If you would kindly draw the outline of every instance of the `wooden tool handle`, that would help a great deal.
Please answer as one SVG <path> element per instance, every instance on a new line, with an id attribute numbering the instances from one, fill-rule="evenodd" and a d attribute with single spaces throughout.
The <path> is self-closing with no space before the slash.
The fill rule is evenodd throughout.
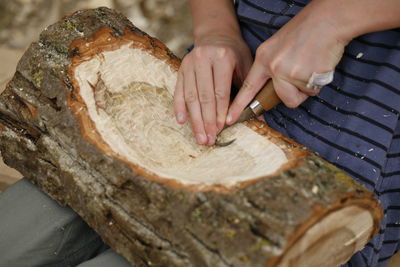
<path id="1" fill-rule="evenodd" d="M 281 100 L 277 95 L 274 88 L 273 84 L 272 79 L 269 79 L 266 84 L 258 94 L 257 94 L 255 98 L 262 106 L 265 111 L 267 111 L 271 109 L 280 103 L 281 103 Z"/>

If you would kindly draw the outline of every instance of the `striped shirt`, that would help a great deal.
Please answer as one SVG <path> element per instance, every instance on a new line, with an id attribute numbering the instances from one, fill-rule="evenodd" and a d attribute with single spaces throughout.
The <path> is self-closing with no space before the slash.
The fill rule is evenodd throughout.
<path id="1" fill-rule="evenodd" d="M 385 266 L 390 257 L 400 249 L 400 124 L 399 120 L 400 104 L 400 28 L 363 35 L 355 39 L 347 46 L 343 57 L 335 70 L 334 82 L 322 88 L 318 96 L 309 98 L 297 109 L 289 109 L 282 104 L 265 114 L 265 119 L 270 126 L 308 147 L 330 162 L 337 166 L 373 191 L 384 209 L 384 215 L 379 234 L 374 237 L 362 251 L 356 253 L 345 266 Z M 306 0 L 237 0 L 236 10 L 243 36 L 254 54 L 258 46 L 272 35 L 293 17 L 310 1 Z"/>

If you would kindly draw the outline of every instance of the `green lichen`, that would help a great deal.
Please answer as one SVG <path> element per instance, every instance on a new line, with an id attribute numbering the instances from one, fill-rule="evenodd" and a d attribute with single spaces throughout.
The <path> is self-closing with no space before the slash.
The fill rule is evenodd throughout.
<path id="1" fill-rule="evenodd" d="M 177 198 L 180 200 L 184 200 L 185 199 L 185 195 L 184 194 L 180 192 L 180 193 L 177 194 Z"/>
<path id="2" fill-rule="evenodd" d="M 225 233 L 225 237 L 229 238 L 233 238 L 236 234 L 236 232 L 234 231 L 228 231 Z"/>
<path id="3" fill-rule="evenodd" d="M 196 217 L 201 215 L 201 212 L 199 208 L 198 208 L 194 210 L 193 209 L 192 216 Z"/>
<path id="4" fill-rule="evenodd" d="M 73 30 L 77 27 L 76 26 L 70 19 L 66 19 L 64 20 L 65 24 L 65 28 L 68 30 Z"/>
<path id="5" fill-rule="evenodd" d="M 202 222 L 201 213 L 201 207 L 197 207 L 199 208 L 194 209 L 191 214 L 192 219 L 198 222 Z"/>
<path id="6" fill-rule="evenodd" d="M 53 45 L 56 51 L 62 54 L 69 54 L 69 49 L 68 47 L 61 43 L 57 44 L 58 43 L 54 43 Z"/>
<path id="7" fill-rule="evenodd" d="M 46 180 L 42 182 L 44 183 L 43 184 L 47 186 L 53 186 L 54 184 L 52 181 Z"/>
<path id="8" fill-rule="evenodd" d="M 244 256 L 240 256 L 239 259 L 241 262 L 248 262 L 249 261 L 249 257 L 246 255 L 242 255 Z"/>
<path id="9" fill-rule="evenodd" d="M 43 79 L 43 71 L 41 70 L 36 71 L 33 75 L 34 81 L 34 83 L 36 87 L 40 87 Z"/>
<path id="10" fill-rule="evenodd" d="M 348 187 L 353 188 L 355 185 L 354 181 L 347 175 L 341 172 L 337 172 L 336 174 L 335 172 L 335 178 L 341 182 L 345 187 Z"/>
<path id="11" fill-rule="evenodd" d="M 257 251 L 263 249 L 261 248 L 266 246 L 269 247 L 273 244 L 272 243 L 265 239 L 258 239 L 256 243 L 250 247 L 250 250 L 253 251 Z"/>

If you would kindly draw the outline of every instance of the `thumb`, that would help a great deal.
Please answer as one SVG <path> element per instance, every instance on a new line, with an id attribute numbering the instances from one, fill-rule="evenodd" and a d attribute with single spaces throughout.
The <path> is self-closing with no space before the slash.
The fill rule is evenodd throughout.
<path id="1" fill-rule="evenodd" d="M 255 62 L 251 68 L 246 79 L 243 84 L 234 100 L 229 108 L 228 115 L 226 120 L 226 124 L 229 125 L 233 124 L 239 117 L 241 113 L 244 109 L 251 101 L 269 78 L 269 76 L 265 67 L 259 63 Z"/>

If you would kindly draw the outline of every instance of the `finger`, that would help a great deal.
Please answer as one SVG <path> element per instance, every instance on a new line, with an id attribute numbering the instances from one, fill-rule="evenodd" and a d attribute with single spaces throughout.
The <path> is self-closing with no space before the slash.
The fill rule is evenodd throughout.
<path id="1" fill-rule="evenodd" d="M 215 141 L 217 129 L 216 124 L 216 108 L 213 78 L 212 69 L 211 63 L 207 61 L 202 61 L 195 65 L 196 84 L 197 86 L 200 105 L 204 126 L 205 131 L 207 136 L 207 145 L 213 145 Z"/>
<path id="2" fill-rule="evenodd" d="M 308 98 L 308 95 L 301 91 L 296 87 L 292 84 L 282 79 L 276 78 L 278 79 L 273 79 L 273 82 L 275 90 L 278 96 L 287 107 L 291 108 L 295 108 L 297 107 Z"/>
<path id="3" fill-rule="evenodd" d="M 256 62 L 255 62 L 249 72 L 247 77 L 229 109 L 228 114 L 226 121 L 226 124 L 230 125 L 234 123 L 239 117 L 241 113 L 244 109 L 250 102 L 255 96 L 269 78 L 266 68 L 262 65 Z"/>
<path id="4" fill-rule="evenodd" d="M 177 82 L 175 87 L 174 96 L 174 110 L 176 119 L 178 123 L 182 124 L 186 122 L 186 113 L 187 113 L 185 101 L 184 97 L 183 84 L 183 74 L 181 70 L 178 73 L 177 78 Z"/>
<path id="5" fill-rule="evenodd" d="M 198 144 L 202 145 L 207 143 L 207 139 L 204 128 L 200 105 L 198 97 L 197 89 L 194 71 L 186 71 L 184 77 L 184 97 L 187 109 L 191 120 L 192 128 L 195 137 Z"/>
<path id="6" fill-rule="evenodd" d="M 234 68 L 234 66 L 225 62 L 218 61 L 213 64 L 213 73 L 215 89 L 216 108 L 217 118 L 217 132 L 221 131 L 225 124 L 226 117 L 229 105 L 232 79 Z"/>

